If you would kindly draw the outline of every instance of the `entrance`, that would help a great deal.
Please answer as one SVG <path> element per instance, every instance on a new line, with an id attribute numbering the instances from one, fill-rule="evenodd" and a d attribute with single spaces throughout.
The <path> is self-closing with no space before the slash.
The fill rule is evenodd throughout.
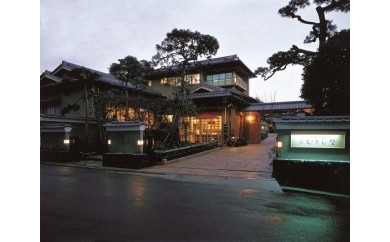
<path id="1" fill-rule="evenodd" d="M 222 117 L 220 116 L 205 113 L 196 117 L 192 117 L 188 118 L 188 135 L 190 143 L 203 143 L 216 141 L 220 144 L 222 144 Z"/>

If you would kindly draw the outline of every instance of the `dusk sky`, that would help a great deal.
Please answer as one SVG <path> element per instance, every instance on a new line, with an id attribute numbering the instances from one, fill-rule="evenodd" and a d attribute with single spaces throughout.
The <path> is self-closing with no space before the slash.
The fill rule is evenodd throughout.
<path id="1" fill-rule="evenodd" d="M 174 0 L 117 0 L 113 1 L 91 0 L 63 1 L 59 0 L 40 0 L 40 71 L 53 70 L 64 60 L 107 73 L 109 65 L 128 55 L 135 56 L 139 60 L 150 60 L 156 52 L 155 45 L 161 43 L 167 33 L 175 28 L 182 29 L 188 29 L 216 37 L 219 42 L 220 48 L 215 57 L 219 57 L 237 54 L 242 61 L 253 71 L 258 67 L 266 65 L 267 58 L 278 51 L 287 51 L 294 43 L 302 48 L 314 50 L 317 46 L 303 44 L 303 40 L 311 29 L 309 25 L 304 25 L 293 19 L 283 18 L 277 13 L 280 8 L 288 4 L 288 0 Z M 289 101 L 300 100 L 301 76 L 301 66 L 290 66 L 287 70 L 278 73 L 272 78 L 266 81 L 261 78 L 255 78 L 250 81 L 250 95 L 266 102 L 277 101 Z M 340 13 L 331 15 L 327 19 L 333 19 L 339 30 L 349 28 L 350 21 L 349 14 Z M 308 20 L 317 21 L 317 16 L 313 5 L 299 13 Z"/>

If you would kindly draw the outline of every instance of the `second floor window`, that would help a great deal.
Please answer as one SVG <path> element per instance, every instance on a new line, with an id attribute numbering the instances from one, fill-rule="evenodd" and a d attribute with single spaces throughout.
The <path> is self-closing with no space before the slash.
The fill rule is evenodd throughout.
<path id="1" fill-rule="evenodd" d="M 162 78 L 160 81 L 161 84 L 163 84 L 171 86 L 180 86 L 180 77 L 170 77 L 166 78 Z M 200 83 L 200 74 L 188 74 L 190 75 L 186 75 L 185 80 L 188 84 L 196 84 Z"/>
<path id="2" fill-rule="evenodd" d="M 232 82 L 232 78 L 233 76 L 231 72 L 229 73 L 223 73 L 217 74 L 207 75 L 207 83 L 208 83 L 212 85 L 230 85 L 234 82 Z"/>
<path id="3" fill-rule="evenodd" d="M 41 104 L 40 111 L 41 114 L 57 114 L 61 113 L 59 111 L 59 106 L 55 104 L 47 103 L 49 104 Z"/>

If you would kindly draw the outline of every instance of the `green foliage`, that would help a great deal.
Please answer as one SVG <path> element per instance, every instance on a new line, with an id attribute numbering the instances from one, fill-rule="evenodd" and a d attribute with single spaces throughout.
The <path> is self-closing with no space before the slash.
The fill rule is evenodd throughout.
<path id="1" fill-rule="evenodd" d="M 171 32 L 166 34 L 166 38 L 162 41 L 161 45 L 156 44 L 157 54 L 153 58 L 153 63 L 156 65 L 163 64 L 161 65 L 169 66 L 177 64 L 186 64 L 190 61 L 196 61 L 199 57 L 206 56 L 215 55 L 219 48 L 219 44 L 216 38 L 212 36 L 208 35 L 203 35 L 197 31 L 193 32 L 188 29 L 187 30 L 174 28 Z"/>
<path id="2" fill-rule="evenodd" d="M 76 111 L 79 110 L 80 106 L 81 105 L 75 104 L 68 104 L 68 105 L 64 107 L 61 111 L 61 115 L 64 115 L 72 111 Z"/>
<path id="3" fill-rule="evenodd" d="M 333 11 L 350 12 L 350 0 L 291 0 L 288 5 L 280 9 L 279 13 L 282 17 L 286 17 L 298 20 L 301 24 L 311 25 L 311 30 L 304 40 L 304 43 L 309 43 L 318 42 L 318 49 L 315 51 L 304 50 L 294 45 L 287 51 L 280 51 L 269 57 L 267 61 L 268 67 L 260 67 L 255 70 L 256 74 L 267 80 L 273 76 L 276 72 L 285 70 L 290 65 L 299 65 L 304 66 L 302 77 L 304 81 L 301 91 L 301 97 L 310 102 L 316 109 L 317 114 L 328 115 L 349 114 L 349 99 L 350 95 L 349 84 L 349 29 L 348 32 L 348 38 L 342 31 L 339 33 L 336 26 L 330 21 L 325 18 L 325 14 Z M 315 22 L 306 20 L 297 14 L 298 10 L 309 6 L 313 3 L 318 6 L 314 9 L 317 12 L 319 21 Z M 344 41 L 348 41 L 348 47 L 346 42 Z"/>
<path id="4" fill-rule="evenodd" d="M 124 58 L 118 60 L 118 63 L 112 63 L 109 68 L 110 74 L 114 76 L 126 85 L 126 88 L 129 83 L 137 87 L 144 86 L 146 82 L 142 77 L 143 73 L 153 70 L 153 69 L 150 63 L 144 60 L 138 61 L 136 57 L 131 56 L 127 56 Z"/>
<path id="5" fill-rule="evenodd" d="M 120 63 L 112 63 L 109 68 L 110 74 L 114 76 L 121 81 L 125 85 L 124 89 L 126 97 L 125 101 L 126 103 L 125 113 L 126 115 L 125 119 L 129 121 L 128 109 L 129 111 L 129 84 L 133 85 L 137 89 L 144 89 L 147 81 L 144 77 L 144 75 L 153 70 L 151 63 L 144 60 L 138 61 L 136 57 L 130 56 L 126 56 L 125 58 L 117 60 Z"/>
<path id="6" fill-rule="evenodd" d="M 180 139 L 178 132 L 179 123 L 182 117 L 192 115 L 196 113 L 196 107 L 189 97 L 190 93 L 189 84 L 185 82 L 186 70 L 188 65 L 192 62 L 196 62 L 200 57 L 205 56 L 215 55 L 219 48 L 219 44 L 216 38 L 212 36 L 202 34 L 197 31 L 193 32 L 188 29 L 178 29 L 174 28 L 171 32 L 167 33 L 165 38 L 160 45 L 156 45 L 157 54 L 153 56 L 152 60 L 155 66 L 161 65 L 164 68 L 168 68 L 180 75 L 180 82 L 178 88 L 174 93 L 174 97 L 172 105 L 174 116 L 173 124 L 163 143 L 164 148 L 169 148 L 178 143 Z"/>
<path id="7" fill-rule="evenodd" d="M 74 87 L 78 87 L 78 88 L 82 87 L 86 87 L 87 89 L 91 88 L 100 77 L 100 75 L 87 69 L 83 67 L 81 68 L 76 68 L 69 72 L 67 80 L 64 80 L 65 82 L 68 81 L 72 83 Z"/>
<path id="8" fill-rule="evenodd" d="M 324 46 L 323 52 L 314 58 L 310 65 L 304 67 L 302 76 L 304 83 L 301 89 L 301 97 L 313 104 L 316 115 L 345 115 L 350 114 L 350 34 L 350 30 L 344 30 L 329 39 Z"/>

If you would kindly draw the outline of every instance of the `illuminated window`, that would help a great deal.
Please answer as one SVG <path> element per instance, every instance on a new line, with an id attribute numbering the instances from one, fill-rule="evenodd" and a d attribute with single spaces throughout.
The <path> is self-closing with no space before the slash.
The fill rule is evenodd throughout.
<path id="1" fill-rule="evenodd" d="M 187 141 L 194 143 L 204 143 L 209 142 L 216 141 L 221 144 L 222 140 L 222 116 L 215 116 L 212 118 L 206 118 L 188 117 L 184 119 L 181 123 L 180 134 L 182 141 L 185 141 L 184 138 L 187 137 Z M 187 132 L 187 135 L 184 133 Z"/>
<path id="2" fill-rule="evenodd" d="M 164 84 L 170 86 L 180 86 L 181 84 L 180 80 L 181 81 L 180 77 L 169 77 L 165 78 L 162 78 L 160 81 L 161 84 Z M 200 83 L 200 74 L 190 74 L 185 76 L 185 82 L 189 84 L 196 84 Z"/>
<path id="3" fill-rule="evenodd" d="M 125 116 L 126 118 L 125 111 L 125 107 L 108 107 L 106 111 L 107 111 L 107 119 L 113 121 L 125 121 Z M 129 118 L 130 120 L 134 120 L 137 119 L 137 115 L 134 109 L 130 108 L 129 108 L 128 112 L 129 114 Z"/>

